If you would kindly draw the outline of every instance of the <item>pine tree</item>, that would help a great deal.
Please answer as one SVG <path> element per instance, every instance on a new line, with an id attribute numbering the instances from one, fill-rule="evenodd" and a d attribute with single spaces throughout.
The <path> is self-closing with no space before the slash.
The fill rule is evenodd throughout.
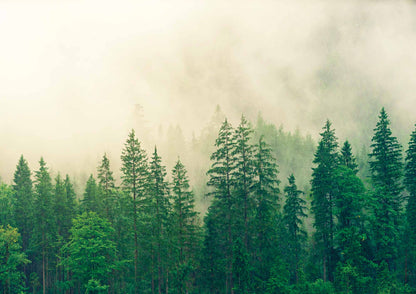
<path id="1" fill-rule="evenodd" d="M 148 175 L 148 170 L 147 157 L 145 151 L 142 149 L 138 140 L 135 136 L 134 129 L 129 134 L 121 155 L 122 165 L 121 169 L 122 173 L 122 181 L 123 189 L 133 197 L 133 222 L 134 244 L 134 283 L 136 291 L 138 291 L 138 252 L 139 248 L 138 237 L 138 207 L 141 207 L 143 202 L 146 198 L 146 194 Z"/>
<path id="2" fill-rule="evenodd" d="M 363 183 L 356 175 L 357 171 L 352 165 L 348 166 L 342 164 L 337 169 L 337 175 L 335 179 L 338 192 L 335 199 L 335 206 L 334 213 L 337 219 L 337 223 L 335 237 L 335 246 L 340 255 L 340 259 L 336 269 L 336 284 L 341 291 L 353 293 L 362 293 L 369 285 L 370 263 L 367 258 L 365 250 L 367 237 L 366 231 L 364 230 L 365 212 L 365 206 L 364 197 L 365 189 Z"/>
<path id="3" fill-rule="evenodd" d="M 235 212 L 235 205 L 232 193 L 234 182 L 232 177 L 235 167 L 235 159 L 232 153 L 235 147 L 235 142 L 233 134 L 233 128 L 229 122 L 225 120 L 220 129 L 215 144 L 216 150 L 211 156 L 212 165 L 207 174 L 209 178 L 207 185 L 213 189 L 208 195 L 213 196 L 212 204 L 209 208 L 205 221 L 207 228 L 207 232 L 204 255 L 208 260 L 207 266 L 212 266 L 212 268 L 206 276 L 207 279 L 216 278 L 206 283 L 209 284 L 212 291 L 220 291 L 220 289 L 225 289 L 225 293 L 231 293 L 234 286 L 233 275 L 233 225 Z M 223 277 L 225 278 L 224 283 L 216 279 Z M 213 288 L 215 284 L 217 289 Z"/>
<path id="4" fill-rule="evenodd" d="M 298 189 L 295 182 L 295 178 L 293 174 L 291 174 L 288 179 L 289 184 L 284 189 L 286 200 L 283 210 L 283 220 L 287 234 L 287 250 L 286 254 L 288 261 L 290 276 L 290 282 L 293 284 L 298 282 L 298 271 L 302 254 L 302 246 L 306 238 L 306 232 L 303 228 L 303 219 L 307 216 L 305 212 L 306 208 L 306 202 L 299 196 L 304 193 Z"/>
<path id="5" fill-rule="evenodd" d="M 14 222 L 20 233 L 22 238 L 22 249 L 25 253 L 29 246 L 29 240 L 31 236 L 33 229 L 33 203 L 34 201 L 33 196 L 31 174 L 29 167 L 27 162 L 22 155 L 19 160 L 14 174 L 13 187 L 14 193 L 13 208 Z"/>
<path id="6" fill-rule="evenodd" d="M 192 274 L 196 269 L 197 255 L 200 237 L 200 229 L 198 223 L 198 214 L 195 210 L 195 203 L 194 195 L 190 187 L 186 169 L 179 159 L 172 170 L 172 193 L 173 205 L 172 209 L 173 233 L 175 251 L 176 283 L 177 293 L 185 293 L 191 291 L 192 279 Z"/>
<path id="7" fill-rule="evenodd" d="M 244 236 L 243 241 L 246 251 L 250 251 L 249 244 L 251 241 L 250 227 L 249 220 L 254 216 L 254 201 L 251 189 L 254 181 L 254 147 L 250 142 L 253 131 L 249 123 L 243 115 L 241 121 L 234 134 L 235 138 L 235 147 L 233 150 L 232 155 L 235 159 L 235 169 L 232 175 L 235 181 L 235 194 L 236 216 L 235 220 L 237 226 L 237 230 L 241 232 Z"/>
<path id="8" fill-rule="evenodd" d="M 169 260 L 168 249 L 169 245 L 168 241 L 170 236 L 168 235 L 169 231 L 169 226 L 168 221 L 171 211 L 169 196 L 168 184 L 165 180 L 166 174 L 165 168 L 161 163 L 161 158 L 157 152 L 156 146 L 150 163 L 149 184 L 149 194 L 151 202 L 149 209 L 150 209 L 153 215 L 151 221 L 153 236 L 152 235 L 153 243 L 153 252 L 155 252 L 156 257 L 157 279 L 158 293 L 161 294 L 164 285 L 165 292 L 168 285 L 167 281 L 168 277 L 168 258 Z"/>
<path id="9" fill-rule="evenodd" d="M 53 202 L 52 198 L 53 192 L 53 188 L 50 175 L 44 159 L 42 157 L 39 162 L 40 166 L 39 170 L 35 172 L 35 190 L 34 213 L 34 246 L 36 251 L 42 259 L 41 269 L 43 294 L 45 294 L 49 286 L 49 279 L 48 275 L 49 263 L 53 257 L 53 247 L 54 238 L 56 235 L 55 224 L 55 220 L 53 212 Z"/>
<path id="10" fill-rule="evenodd" d="M 335 135 L 335 131 L 331 128 L 331 124 L 328 119 L 321 134 L 321 138 L 313 162 L 316 166 L 313 170 L 311 183 L 312 187 L 312 211 L 315 217 L 314 227 L 316 228 L 316 239 L 320 245 L 320 252 L 323 264 L 323 275 L 324 281 L 333 281 L 333 274 L 336 262 L 336 256 L 334 248 L 334 214 L 333 212 L 336 189 L 334 180 L 338 163 L 338 154 L 337 150 L 338 144 Z"/>
<path id="11" fill-rule="evenodd" d="M 279 212 L 279 192 L 278 167 L 275 159 L 272 154 L 271 148 L 264 140 L 263 136 L 261 136 L 258 143 L 255 147 L 254 162 L 254 173 L 255 177 L 253 183 L 252 189 L 255 203 L 254 221 L 254 241 L 252 253 L 254 260 L 254 269 L 257 282 L 256 288 L 260 291 L 265 291 L 266 284 L 269 279 L 273 267 L 275 263 L 281 262 L 278 258 L 279 254 L 278 249 L 278 242 Z"/>
<path id="12" fill-rule="evenodd" d="M 100 191 L 101 196 L 103 199 L 103 204 L 106 218 L 112 222 L 112 218 L 115 217 L 111 215 L 111 210 L 114 201 L 113 197 L 115 186 L 115 181 L 113 176 L 113 172 L 110 169 L 110 163 L 108 158 L 106 154 L 104 154 L 100 165 L 98 168 L 98 180 Z"/>
<path id="13" fill-rule="evenodd" d="M 81 207 L 83 212 L 95 212 L 99 214 L 103 213 L 102 209 L 103 205 L 102 204 L 102 200 L 100 197 L 98 187 L 95 179 L 92 174 L 91 174 L 87 181 L 83 199 L 82 198 Z"/>
<path id="14" fill-rule="evenodd" d="M 352 149 L 350 144 L 347 139 L 346 141 L 345 141 L 340 153 L 340 164 L 345 166 L 349 168 L 356 173 L 358 172 L 358 166 L 356 162 L 355 156 L 352 153 Z"/>
<path id="15" fill-rule="evenodd" d="M 379 264 L 383 260 L 388 263 L 390 270 L 397 256 L 398 229 L 402 203 L 403 200 L 401 196 L 402 188 L 401 182 L 402 174 L 402 161 L 401 146 L 398 142 L 396 137 L 392 136 L 389 119 L 386 111 L 382 107 L 374 133 L 371 146 L 372 152 L 369 154 L 370 158 L 370 167 L 374 192 L 373 210 L 374 216 L 374 227 L 376 246 L 376 260 Z"/>
<path id="16" fill-rule="evenodd" d="M 409 282 L 412 286 L 416 286 L 416 129 L 411 133 L 408 149 L 406 152 L 405 179 L 404 183 L 409 194 L 409 197 L 406 208 L 406 229 L 405 233 L 406 237 L 405 251 L 406 259 L 409 265 L 405 269 L 405 282 Z"/>
<path id="17" fill-rule="evenodd" d="M 72 226 L 72 219 L 75 218 L 77 210 L 77 204 L 76 194 L 72 183 L 69 177 L 69 175 L 66 175 L 64 182 L 65 198 L 65 212 L 63 218 L 63 228 L 64 236 L 68 237 L 69 235 L 69 230 Z"/>
<path id="18" fill-rule="evenodd" d="M 64 224 L 65 220 L 64 219 L 66 212 L 66 207 L 67 203 L 66 198 L 65 184 L 62 179 L 59 173 L 58 174 L 55 179 L 55 183 L 53 201 L 53 209 L 55 217 L 55 221 L 57 228 L 57 232 L 58 236 L 64 237 L 64 235 L 68 232 L 65 232 Z"/>

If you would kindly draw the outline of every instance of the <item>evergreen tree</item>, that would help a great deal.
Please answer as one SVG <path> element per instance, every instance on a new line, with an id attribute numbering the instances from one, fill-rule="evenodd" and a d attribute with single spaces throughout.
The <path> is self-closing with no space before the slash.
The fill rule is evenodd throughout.
<path id="1" fill-rule="evenodd" d="M 133 222 L 134 244 L 134 285 L 137 292 L 138 286 L 138 248 L 139 245 L 138 240 L 138 207 L 141 207 L 146 198 L 146 194 L 148 175 L 148 170 L 147 157 L 145 151 L 142 149 L 138 140 L 135 136 L 134 129 L 129 134 L 121 155 L 122 165 L 121 169 L 122 173 L 122 184 L 125 191 L 133 197 Z"/>
<path id="2" fill-rule="evenodd" d="M 335 201 L 335 207 L 334 211 L 337 218 L 337 229 L 335 235 L 336 248 L 339 253 L 340 259 L 336 269 L 336 284 L 339 290 L 343 293 L 365 293 L 369 286 L 371 270 L 371 263 L 367 258 L 365 250 L 367 239 L 367 235 L 364 229 L 365 211 L 365 206 L 364 197 L 365 189 L 363 183 L 356 175 L 356 169 L 352 166 L 340 165 L 337 170 L 337 175 L 335 179 L 338 190 Z"/>
<path id="3" fill-rule="evenodd" d="M 416 129 L 411 133 L 408 149 L 406 152 L 405 179 L 405 183 L 409 196 L 406 208 L 406 228 L 405 235 L 406 239 L 405 246 L 406 246 L 405 251 L 406 258 L 405 262 L 409 265 L 405 269 L 405 282 L 409 282 L 409 285 L 416 286 Z"/>
<path id="4" fill-rule="evenodd" d="M 175 285 L 178 293 L 186 293 L 192 290 L 193 275 L 197 265 L 197 258 L 200 236 L 200 229 L 198 223 L 198 214 L 195 210 L 194 203 L 195 202 L 194 195 L 190 187 L 186 169 L 179 159 L 172 171 L 172 190 L 173 205 L 172 210 L 173 230 L 173 234 L 175 250 L 175 264 L 176 278 Z"/>
<path id="5" fill-rule="evenodd" d="M 335 132 L 331 127 L 331 122 L 327 120 L 321 134 L 321 139 L 318 145 L 313 162 L 316 166 L 313 170 L 311 183 L 312 187 L 312 211 L 315 217 L 314 227 L 316 228 L 316 232 L 315 237 L 320 247 L 320 254 L 322 259 L 323 273 L 323 277 L 324 281 L 333 281 L 333 274 L 336 262 L 336 256 L 334 248 L 334 214 L 333 210 L 336 191 L 335 182 L 336 169 L 338 164 L 337 139 L 335 136 Z"/>
<path id="6" fill-rule="evenodd" d="M 53 246 L 56 233 L 55 220 L 53 212 L 53 202 L 52 198 L 53 192 L 53 188 L 50 175 L 44 159 L 42 157 L 39 162 L 40 166 L 39 170 L 35 172 L 35 190 L 34 213 L 34 244 L 35 254 L 40 257 L 41 257 L 42 261 L 40 266 L 43 294 L 45 294 L 50 285 L 49 284 L 50 278 L 48 274 L 49 264 L 54 257 L 53 254 Z"/>
<path id="7" fill-rule="evenodd" d="M 401 180 L 402 176 L 402 160 L 401 147 L 396 138 L 392 134 L 390 127 L 390 123 L 386 111 L 382 107 L 374 133 L 371 146 L 372 150 L 370 154 L 370 167 L 374 192 L 373 210 L 374 216 L 373 230 L 375 234 L 376 250 L 376 260 L 379 264 L 383 260 L 388 263 L 390 270 L 397 256 L 398 236 L 398 231 L 402 202 L 401 194 L 402 190 Z"/>
<path id="8" fill-rule="evenodd" d="M 87 181 L 83 199 L 82 198 L 81 207 L 83 212 L 95 212 L 99 214 L 103 213 L 102 208 L 103 207 L 98 188 L 96 181 L 92 174 L 91 174 Z"/>
<path id="9" fill-rule="evenodd" d="M 235 159 L 235 168 L 232 174 L 235 181 L 235 199 L 236 217 L 235 219 L 238 231 L 242 233 L 244 237 L 243 239 L 245 250 L 249 251 L 249 245 L 251 237 L 249 220 L 254 216 L 254 201 L 251 189 L 254 181 L 254 147 L 250 142 L 253 131 L 249 123 L 243 115 L 240 124 L 235 130 L 234 137 L 235 135 L 235 144 L 232 155 Z"/>
<path id="10" fill-rule="evenodd" d="M 150 205 L 148 208 L 152 214 L 151 224 L 153 244 L 152 252 L 154 252 L 156 260 L 157 278 L 157 288 L 159 294 L 168 288 L 168 280 L 169 262 L 168 264 L 169 255 L 168 251 L 169 245 L 169 224 L 168 222 L 171 210 L 169 196 L 168 184 L 165 180 L 166 174 L 165 168 L 161 163 L 161 158 L 157 152 L 156 146 L 150 163 L 149 184 Z"/>
<path id="11" fill-rule="evenodd" d="M 255 176 L 252 188 L 256 207 L 255 208 L 254 216 L 250 216 L 254 219 L 254 244 L 252 254 L 254 258 L 254 268 L 257 285 L 256 286 L 257 290 L 264 292 L 271 273 L 272 269 L 276 263 L 281 262 L 278 258 L 280 254 L 278 251 L 278 242 L 279 212 L 279 192 L 278 167 L 275 159 L 272 154 L 270 146 L 265 142 L 263 137 L 261 136 L 258 143 L 255 147 L 254 162 L 254 169 L 253 173 Z"/>
<path id="12" fill-rule="evenodd" d="M 12 204 L 13 197 L 15 193 L 12 187 L 12 186 L 2 183 L 0 183 L 0 226 L 3 225 L 3 226 L 12 225 L 14 216 L 13 215 L 13 202 Z"/>
<path id="13" fill-rule="evenodd" d="M 76 194 L 72 183 L 68 175 L 67 174 L 64 181 L 65 199 L 65 210 L 63 218 L 63 230 L 64 236 L 69 237 L 69 230 L 72 226 L 72 219 L 75 218 L 77 210 L 77 204 Z"/>
<path id="14" fill-rule="evenodd" d="M 216 150 L 211 156 L 212 165 L 207 174 L 209 178 L 207 185 L 213 190 L 208 194 L 214 197 L 208 211 L 205 221 L 207 228 L 207 232 L 204 255 L 208 260 L 207 266 L 212 266 L 212 268 L 206 276 L 207 279 L 216 278 L 207 282 L 212 291 L 220 291 L 224 288 L 226 294 L 231 292 L 234 287 L 233 260 L 233 224 L 235 212 L 235 205 L 232 193 L 234 182 L 232 177 L 235 167 L 235 159 L 232 153 L 235 147 L 235 142 L 233 134 L 233 128 L 229 122 L 225 120 L 220 129 L 215 144 Z M 219 281 L 217 278 L 225 277 L 225 281 Z M 216 285 L 216 289 L 212 286 Z"/>
<path id="15" fill-rule="evenodd" d="M 103 199 L 103 204 L 106 218 L 107 217 L 111 223 L 114 216 L 111 213 L 111 209 L 113 205 L 114 200 L 114 196 L 115 182 L 113 175 L 113 173 L 110 169 L 110 163 L 108 158 L 106 154 L 104 154 L 100 165 L 98 168 L 98 181 L 101 195 Z"/>
<path id="16" fill-rule="evenodd" d="M 55 220 L 57 231 L 58 236 L 63 237 L 67 237 L 68 232 L 64 226 L 65 220 L 64 220 L 66 212 L 67 207 L 65 184 L 61 177 L 59 173 L 55 179 L 55 183 L 53 199 L 53 211 L 55 216 Z"/>
<path id="17" fill-rule="evenodd" d="M 346 141 L 345 141 L 340 153 L 340 164 L 345 166 L 349 168 L 356 173 L 358 172 L 358 165 L 356 162 L 355 156 L 352 153 L 352 149 L 350 144 L 347 139 Z"/>
<path id="18" fill-rule="evenodd" d="M 290 277 L 290 284 L 298 283 L 298 272 L 300 264 L 300 259 L 302 255 L 302 245 L 306 238 L 306 232 L 303 228 L 303 222 L 302 218 L 306 218 L 305 208 L 306 202 L 299 196 L 304 193 L 298 189 L 295 182 L 295 178 L 293 174 L 291 174 L 288 179 L 289 184 L 284 189 L 286 200 L 283 210 L 283 220 L 287 234 L 287 249 L 286 254 L 289 267 Z"/>
<path id="19" fill-rule="evenodd" d="M 33 196 L 31 174 L 27 161 L 24 159 L 23 155 L 21 155 L 14 174 L 13 185 L 14 194 L 13 207 L 14 222 L 20 233 L 22 238 L 22 247 L 23 251 L 27 250 L 29 246 L 29 240 L 31 236 L 33 229 L 33 203 L 34 201 Z"/>

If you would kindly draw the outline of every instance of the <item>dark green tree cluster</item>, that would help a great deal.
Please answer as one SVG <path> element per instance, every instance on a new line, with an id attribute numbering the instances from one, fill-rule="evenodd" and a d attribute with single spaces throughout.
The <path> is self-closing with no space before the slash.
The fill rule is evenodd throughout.
<path id="1" fill-rule="evenodd" d="M 186 167 L 178 159 L 169 175 L 156 146 L 149 158 L 134 131 L 130 132 L 121 153 L 121 172 L 120 187 L 116 183 L 107 154 L 102 157 L 95 176 L 89 175 L 82 197 L 77 198 L 71 177 L 52 174 L 43 158 L 39 160 L 39 168 L 32 173 L 23 155 L 18 161 L 12 185 L 0 183 L 0 291 L 6 293 L 285 293 L 415 293 L 416 287 L 416 129 L 411 135 L 404 157 L 401 146 L 392 134 L 389 117 L 383 107 L 375 128 L 368 155 L 369 179 L 361 178 L 360 167 L 348 140 L 340 146 L 330 121 L 326 121 L 315 151 L 310 156 L 302 153 L 309 143 L 266 124 L 260 117 L 254 130 L 244 115 L 235 129 L 226 118 L 220 127 L 210 159 L 211 165 L 207 172 L 207 194 L 210 204 L 203 220 L 195 208 L 197 198 L 190 184 Z M 310 189 L 299 189 L 286 154 L 291 153 L 302 159 L 306 169 L 312 164 Z M 285 159 L 286 185 L 280 190 L 279 170 L 276 158 L 280 153 Z M 296 144 L 307 144 L 298 149 Z M 294 166 L 301 164 L 294 160 Z"/>

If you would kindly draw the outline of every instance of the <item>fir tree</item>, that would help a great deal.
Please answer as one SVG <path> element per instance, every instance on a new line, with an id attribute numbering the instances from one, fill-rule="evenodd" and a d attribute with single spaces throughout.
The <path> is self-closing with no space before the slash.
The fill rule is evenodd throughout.
<path id="1" fill-rule="evenodd" d="M 235 167 L 235 159 L 232 153 L 235 146 L 235 142 L 233 134 L 233 128 L 229 122 L 225 120 L 220 129 L 215 144 L 216 150 L 211 156 L 212 165 L 207 173 L 209 177 L 207 185 L 212 188 L 212 192 L 208 194 L 214 197 L 205 220 L 207 227 L 207 232 L 205 248 L 210 251 L 204 253 L 216 272 L 211 271 L 205 278 L 218 277 L 224 277 L 225 281 L 221 287 L 222 283 L 217 280 L 212 280 L 207 283 L 213 286 L 215 282 L 221 289 L 225 289 L 225 293 L 231 293 L 234 286 L 233 261 L 233 226 L 235 206 L 232 193 L 234 182 L 232 177 Z M 213 291 L 220 291 L 218 288 L 215 290 L 212 288 Z"/>
<path id="2" fill-rule="evenodd" d="M 402 159 L 401 146 L 398 142 L 396 137 L 392 136 L 389 119 L 386 111 L 382 107 L 374 133 L 371 146 L 372 150 L 370 154 L 370 167 L 374 192 L 373 210 L 374 216 L 374 227 L 376 247 L 376 261 L 379 263 L 384 260 L 391 268 L 397 256 L 397 251 L 398 229 L 402 203 L 401 193 L 402 189 L 401 181 L 402 175 Z"/>
<path id="3" fill-rule="evenodd" d="M 139 245 L 138 240 L 138 207 L 141 207 L 146 195 L 145 195 L 147 187 L 148 173 L 147 157 L 145 151 L 142 149 L 138 140 L 135 136 L 134 129 L 129 134 L 121 155 L 122 165 L 121 169 L 122 173 L 122 184 L 125 191 L 133 197 L 133 222 L 134 244 L 134 281 L 136 292 L 138 288 L 138 248 Z"/>
<path id="4" fill-rule="evenodd" d="M 416 129 L 411 133 L 408 149 L 406 152 L 405 179 L 405 183 L 409 196 L 406 208 L 406 241 L 405 247 L 406 262 L 410 265 L 405 268 L 405 282 L 409 282 L 412 286 L 416 286 Z"/>
<path id="5" fill-rule="evenodd" d="M 355 156 L 352 153 L 352 149 L 350 144 L 347 139 L 346 141 L 345 141 L 340 153 L 340 164 L 345 166 L 349 168 L 356 173 L 358 172 L 358 166 L 356 162 Z"/>
<path id="6" fill-rule="evenodd" d="M 315 217 L 314 227 L 316 228 L 316 239 L 320 245 L 320 253 L 322 258 L 323 274 L 324 281 L 333 281 L 333 274 L 336 262 L 336 257 L 334 249 L 334 214 L 333 212 L 336 189 L 334 180 L 338 163 L 338 154 L 337 150 L 338 144 L 335 136 L 335 132 L 332 128 L 329 119 L 323 128 L 324 131 L 320 134 L 321 138 L 313 162 L 316 166 L 313 170 L 311 183 L 312 187 L 312 211 Z"/>
<path id="7" fill-rule="evenodd" d="M 168 286 L 167 280 L 168 276 L 168 248 L 170 244 L 168 242 L 170 236 L 168 234 L 168 220 L 171 210 L 169 198 L 168 184 L 165 180 L 166 174 L 165 168 L 161 163 L 161 158 L 157 152 L 156 146 L 150 163 L 149 184 L 150 205 L 148 208 L 152 213 L 151 221 L 153 245 L 152 251 L 155 252 L 156 257 L 157 279 L 158 293 L 160 294 L 164 285 L 165 290 Z"/>
<path id="8" fill-rule="evenodd" d="M 261 136 L 258 143 L 255 147 L 254 162 L 254 174 L 255 176 L 252 188 L 256 207 L 254 216 L 250 216 L 254 219 L 254 244 L 253 248 L 254 266 L 255 275 L 258 282 L 256 288 L 264 292 L 266 285 L 270 277 L 271 271 L 275 263 L 280 262 L 277 257 L 279 256 L 278 248 L 278 244 L 279 208 L 279 192 L 278 167 L 275 159 L 272 154 L 271 148 L 264 140 L 263 136 Z"/>
<path id="9" fill-rule="evenodd" d="M 246 250 L 249 250 L 249 243 L 252 236 L 250 236 L 249 220 L 254 216 L 254 201 L 251 189 L 254 181 L 254 148 L 250 141 L 253 131 L 249 123 L 243 115 L 240 124 L 235 130 L 234 137 L 235 135 L 235 146 L 231 155 L 235 158 L 235 168 L 232 174 L 235 181 L 235 194 L 236 216 L 235 220 L 238 227 L 237 228 L 244 236 L 243 242 Z"/>
<path id="10" fill-rule="evenodd" d="M 49 263 L 53 254 L 53 250 L 54 237 L 56 236 L 55 225 L 55 220 L 53 212 L 53 202 L 52 198 L 53 192 L 53 188 L 50 175 L 44 159 L 42 157 L 39 162 L 40 166 L 39 170 L 35 172 L 35 190 L 34 213 L 35 218 L 34 227 L 34 246 L 36 251 L 42 259 L 41 267 L 43 294 L 45 294 L 49 286 L 49 279 L 48 275 Z"/>
<path id="11" fill-rule="evenodd" d="M 299 196 L 304 193 L 298 189 L 295 182 L 295 178 L 293 174 L 291 174 L 288 179 L 288 185 L 284 189 L 286 200 L 283 210 L 283 220 L 287 234 L 287 249 L 286 256 L 287 256 L 290 274 L 290 280 L 291 284 L 299 282 L 298 273 L 300 263 L 300 259 L 302 255 L 302 245 L 306 238 L 306 232 L 303 228 L 303 219 L 307 216 L 305 212 L 306 208 L 306 202 Z"/>
<path id="12" fill-rule="evenodd" d="M 105 213 L 105 216 L 111 221 L 114 216 L 111 215 L 111 210 L 114 201 L 113 197 L 115 186 L 115 181 L 113 176 L 113 172 L 110 169 L 110 163 L 108 158 L 106 154 L 104 154 L 100 165 L 98 168 L 98 182 L 99 186 Z"/>
<path id="13" fill-rule="evenodd" d="M 101 214 L 102 212 L 102 204 L 99 193 L 98 187 L 95 179 L 92 174 L 91 174 L 87 181 L 83 199 L 82 198 L 81 207 L 83 212 L 96 212 L 97 214 Z"/>
<path id="14" fill-rule="evenodd" d="M 22 250 L 25 251 L 29 248 L 29 242 L 33 229 L 33 203 L 34 201 L 33 196 L 31 174 L 29 167 L 27 162 L 22 155 L 19 160 L 14 174 L 13 187 L 14 192 L 13 209 L 14 221 L 17 228 L 18 228 L 22 238 Z"/>
<path id="15" fill-rule="evenodd" d="M 195 202 L 194 195 L 190 187 L 186 169 L 179 159 L 172 170 L 172 193 L 173 205 L 172 209 L 173 229 L 173 237 L 175 241 L 176 255 L 175 259 L 176 275 L 176 286 L 178 293 L 185 293 L 191 290 L 192 280 L 192 274 L 196 269 L 197 254 L 199 245 L 200 233 L 197 216 L 199 214 L 195 211 L 194 202 Z"/>

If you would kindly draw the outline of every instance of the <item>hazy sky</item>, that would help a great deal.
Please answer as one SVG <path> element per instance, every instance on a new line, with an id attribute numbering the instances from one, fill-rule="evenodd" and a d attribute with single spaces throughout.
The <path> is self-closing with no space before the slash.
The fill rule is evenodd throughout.
<path id="1" fill-rule="evenodd" d="M 416 119 L 416 2 L 400 1 L 322 1 L 300 0 L 278 1 L 6 1 L 0 1 L 0 176 L 7 180 L 11 178 L 20 153 L 28 158 L 32 168 L 37 168 L 37 161 L 42 154 L 53 169 L 63 171 L 96 165 L 103 152 L 110 152 L 113 158 L 117 158 L 133 121 L 134 105 L 141 104 L 149 129 L 156 129 L 159 125 L 180 124 L 188 138 L 193 131 L 197 134 L 203 125 L 207 123 L 218 103 L 233 120 L 243 113 L 254 119 L 260 110 L 266 119 L 293 129 L 297 128 L 316 135 L 326 118 L 330 118 L 341 136 L 368 136 L 374 126 L 380 106 L 384 105 L 396 123 L 409 132 Z"/>

